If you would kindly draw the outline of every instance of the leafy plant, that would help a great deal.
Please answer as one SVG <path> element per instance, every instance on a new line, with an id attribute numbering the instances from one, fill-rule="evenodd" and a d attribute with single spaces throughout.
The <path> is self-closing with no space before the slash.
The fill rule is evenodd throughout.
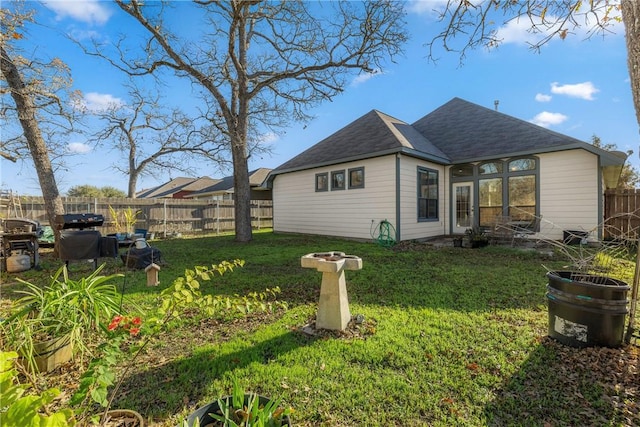
<path id="1" fill-rule="evenodd" d="M 125 208 L 120 211 L 117 210 L 110 205 L 109 206 L 109 212 L 115 228 L 120 231 L 124 225 L 126 232 L 132 232 L 138 219 L 140 218 L 143 213 L 141 210 L 135 210 L 130 207 Z"/>
<path id="2" fill-rule="evenodd" d="M 114 317 L 106 329 L 108 338 L 99 348 L 99 356 L 92 361 L 87 371 L 82 375 L 80 385 L 71 402 L 81 417 L 87 416 L 90 404 L 94 402 L 105 408 L 100 420 L 94 418 L 94 423 L 104 420 L 123 380 L 142 351 L 155 336 L 166 329 L 172 320 L 177 319 L 185 312 L 196 309 L 201 310 L 201 314 L 210 316 L 221 310 L 229 310 L 243 313 L 272 310 L 274 302 L 267 300 L 281 291 L 279 288 L 267 289 L 263 292 L 254 292 L 242 297 L 238 296 L 234 298 L 205 295 L 200 291 L 200 281 L 209 281 L 214 273 L 222 275 L 244 265 L 244 261 L 237 259 L 231 262 L 226 261 L 210 266 L 198 266 L 193 269 L 186 269 L 183 276 L 179 277 L 167 288 L 160 293 L 157 316 L 150 317 L 144 323 L 144 329 L 140 318 L 120 315 Z M 120 362 L 126 362 L 120 379 L 116 382 L 115 369 Z M 143 340 L 136 339 L 142 328 Z M 114 387 L 109 395 L 107 389 Z M 279 306 L 287 306 L 276 301 Z"/>
<path id="3" fill-rule="evenodd" d="M 484 244 L 488 243 L 488 237 L 485 231 L 481 227 L 477 226 L 473 226 L 473 227 L 466 229 L 465 233 L 469 242 L 473 246 L 479 244 Z"/>
<path id="4" fill-rule="evenodd" d="M 46 408 L 60 393 L 59 389 L 53 388 L 46 390 L 39 394 L 26 394 L 28 387 L 18 382 L 18 372 L 14 366 L 14 360 L 18 359 L 18 354 L 14 351 L 7 352 L 1 351 L 0 356 L 0 399 L 0 419 L 3 425 L 10 426 L 28 426 L 51 427 L 74 426 L 75 422 L 73 411 L 67 408 L 51 413 L 46 413 Z"/>
<path id="5" fill-rule="evenodd" d="M 218 405 L 220 409 L 220 414 L 212 413 L 209 415 L 216 420 L 222 422 L 224 427 L 277 427 L 282 426 L 285 422 L 286 417 L 292 412 L 291 408 L 284 408 L 280 407 L 281 399 L 268 400 L 265 404 L 257 393 L 246 393 L 236 380 L 234 381 L 232 399 L 218 399 Z"/>
<path id="6" fill-rule="evenodd" d="M 36 368 L 34 360 L 34 342 L 68 336 L 74 348 L 85 351 L 84 338 L 90 331 L 98 330 L 104 322 L 119 311 L 118 295 L 116 286 L 108 282 L 123 275 L 117 274 L 106 276 L 100 276 L 104 263 L 87 277 L 76 280 L 70 279 L 66 266 L 62 266 L 53 276 L 49 285 L 44 287 L 17 278 L 18 281 L 25 285 L 25 289 L 15 292 L 23 296 L 16 301 L 17 309 L 2 325 L 11 347 L 17 350 L 26 359 L 30 372 L 35 372 Z"/>

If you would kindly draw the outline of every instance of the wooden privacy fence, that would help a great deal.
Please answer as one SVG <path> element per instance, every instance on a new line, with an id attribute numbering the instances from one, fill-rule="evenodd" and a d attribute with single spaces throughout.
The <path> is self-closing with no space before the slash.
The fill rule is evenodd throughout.
<path id="1" fill-rule="evenodd" d="M 234 201 L 197 200 L 181 199 L 142 199 L 118 198 L 62 197 L 65 213 L 90 213 L 103 215 L 105 220 L 100 230 L 103 235 L 119 232 L 132 232 L 136 229 L 145 229 L 150 233 L 154 233 L 159 237 L 168 237 L 180 234 L 208 234 L 235 231 Z M 272 228 L 272 200 L 252 200 L 251 205 L 251 221 L 253 229 Z M 46 214 L 42 197 L 20 196 L 22 216 L 39 221 L 43 225 L 50 225 Z M 122 226 L 125 222 L 123 213 L 129 210 L 139 213 L 130 230 L 123 230 Z M 113 217 L 112 210 L 117 214 L 121 228 L 116 227 L 116 221 Z"/>
<path id="2" fill-rule="evenodd" d="M 605 191 L 604 210 L 604 238 L 617 238 L 638 239 L 640 228 L 640 189 L 610 189 Z"/>

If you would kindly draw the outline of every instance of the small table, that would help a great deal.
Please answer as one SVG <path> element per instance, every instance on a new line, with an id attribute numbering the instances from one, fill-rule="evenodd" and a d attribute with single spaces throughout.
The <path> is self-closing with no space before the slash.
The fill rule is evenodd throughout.
<path id="1" fill-rule="evenodd" d="M 351 319 L 346 286 L 345 270 L 362 270 L 362 259 L 356 256 L 346 255 L 342 252 L 323 252 L 304 255 L 301 259 L 301 267 L 306 268 L 314 268 L 323 273 L 316 322 L 316 329 L 344 330 Z"/>

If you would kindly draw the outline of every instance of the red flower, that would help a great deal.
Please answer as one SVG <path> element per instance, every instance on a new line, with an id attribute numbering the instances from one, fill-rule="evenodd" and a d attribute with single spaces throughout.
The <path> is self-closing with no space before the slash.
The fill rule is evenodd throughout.
<path id="1" fill-rule="evenodd" d="M 140 329 L 141 328 L 133 328 L 133 327 L 129 329 L 129 332 L 131 336 L 135 336 L 139 333 Z"/>

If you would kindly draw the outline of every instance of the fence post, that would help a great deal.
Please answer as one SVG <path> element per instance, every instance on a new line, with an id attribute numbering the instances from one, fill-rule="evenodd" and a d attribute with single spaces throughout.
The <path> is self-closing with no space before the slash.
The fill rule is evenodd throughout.
<path id="1" fill-rule="evenodd" d="M 219 235 L 220 233 L 220 219 L 219 202 L 217 199 L 215 202 L 216 222 L 216 234 Z"/>
<path id="2" fill-rule="evenodd" d="M 165 198 L 163 201 L 163 222 L 164 238 L 167 238 L 167 208 L 166 204 L 167 202 Z"/>

